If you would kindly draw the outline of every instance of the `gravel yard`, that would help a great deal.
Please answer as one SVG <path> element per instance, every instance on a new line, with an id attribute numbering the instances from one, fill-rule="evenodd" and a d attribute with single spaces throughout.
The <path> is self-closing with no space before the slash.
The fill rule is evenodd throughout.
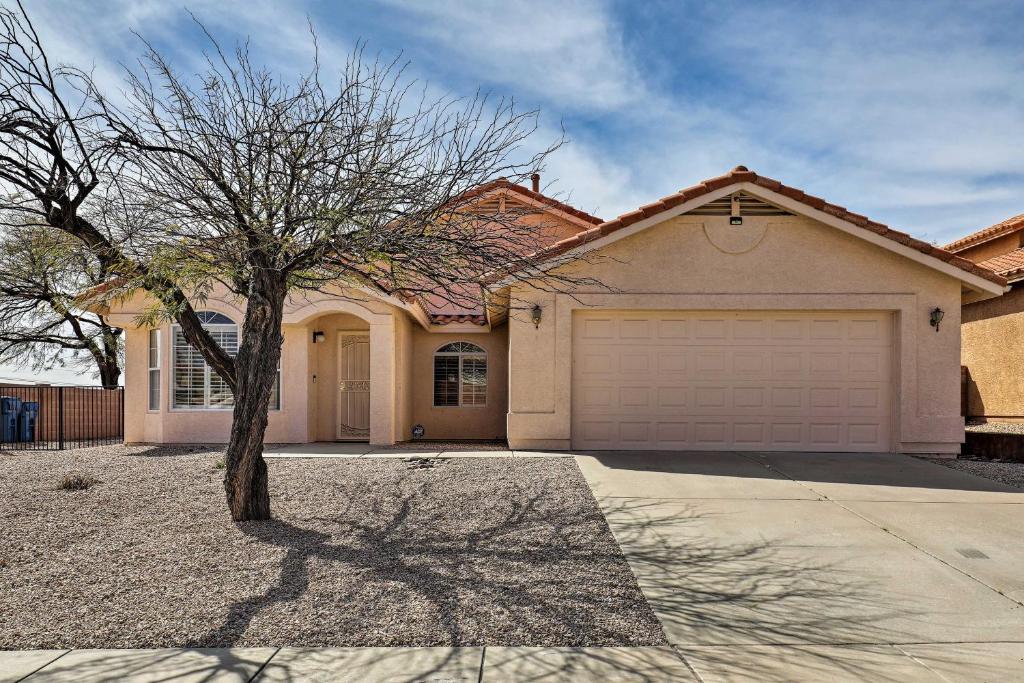
<path id="1" fill-rule="evenodd" d="M 269 462 L 274 521 L 234 525 L 225 510 L 218 449 L 198 447 L 107 447 L 64 452 L 0 453 L 0 649 L 55 648 L 133 648 L 186 646 L 416 646 L 449 645 L 600 646 L 665 644 L 665 639 L 573 459 L 451 459 L 412 469 L 406 459 L 279 459 Z M 70 473 L 91 475 L 100 481 L 81 491 L 60 490 L 60 481 Z"/>
<path id="2" fill-rule="evenodd" d="M 1020 423 L 992 422 L 972 424 L 966 424 L 966 431 L 972 432 L 989 433 L 1014 434 L 1024 434 L 1024 422 Z"/>
<path id="3" fill-rule="evenodd" d="M 1024 488 L 1024 463 L 1018 462 L 1006 462 L 980 458 L 961 458 L 956 459 L 928 458 L 931 462 L 954 469 L 963 471 L 1003 483 L 1014 487 Z"/>

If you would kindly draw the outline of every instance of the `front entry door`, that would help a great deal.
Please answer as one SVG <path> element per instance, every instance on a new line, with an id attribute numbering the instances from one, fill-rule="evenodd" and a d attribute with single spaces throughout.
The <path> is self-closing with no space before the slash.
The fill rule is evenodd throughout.
<path id="1" fill-rule="evenodd" d="M 339 391 L 337 439 L 342 440 L 368 440 L 370 432 L 370 353 L 369 335 L 363 333 L 339 333 Z"/>

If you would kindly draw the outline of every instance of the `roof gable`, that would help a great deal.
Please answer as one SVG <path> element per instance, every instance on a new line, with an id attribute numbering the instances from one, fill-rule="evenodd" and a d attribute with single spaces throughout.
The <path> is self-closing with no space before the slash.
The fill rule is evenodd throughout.
<path id="1" fill-rule="evenodd" d="M 562 202 L 503 178 L 499 178 L 472 189 L 459 196 L 456 201 L 464 201 L 479 197 L 481 201 L 488 201 L 502 194 L 515 194 L 520 201 L 538 208 L 549 211 L 585 228 L 589 228 L 602 223 L 603 219 L 582 211 Z"/>
<path id="2" fill-rule="evenodd" d="M 977 290 L 997 294 L 1002 292 L 1006 284 L 1005 278 L 952 253 L 826 201 L 773 179 L 759 175 L 739 165 L 730 172 L 672 194 L 559 242 L 537 254 L 537 259 L 554 259 L 560 257 L 567 260 L 680 214 L 689 212 L 740 191 L 761 199 L 784 210 L 803 214 L 958 278 Z"/>

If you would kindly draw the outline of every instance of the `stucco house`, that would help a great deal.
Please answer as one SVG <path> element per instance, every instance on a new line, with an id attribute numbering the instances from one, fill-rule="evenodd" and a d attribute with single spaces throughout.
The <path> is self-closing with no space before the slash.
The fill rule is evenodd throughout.
<path id="1" fill-rule="evenodd" d="M 558 294 L 510 281 L 494 281 L 486 305 L 454 307 L 420 300 L 412 302 L 340 288 L 293 297 L 285 313 L 282 370 L 266 438 L 272 442 L 360 439 L 383 445 L 410 439 L 417 424 L 426 439 L 508 439 L 511 448 L 577 449 L 770 450 L 957 453 L 964 434 L 959 402 L 961 304 L 1000 296 L 1006 280 L 988 269 L 742 167 L 605 222 L 506 181 L 482 187 L 480 198 L 533 203 L 557 226 L 538 258 L 558 258 L 561 268 L 591 276 L 605 286 Z M 126 328 L 126 440 L 130 442 L 206 442 L 227 440 L 231 395 L 169 324 L 153 330 L 135 325 L 144 302 L 138 297 L 112 304 L 110 318 Z M 213 297 L 203 304 L 208 325 L 230 348 L 243 315 L 238 303 Z M 525 304 L 511 314 L 501 303 L 511 299 Z M 946 316 L 936 326 L 936 309 Z"/>
<path id="2" fill-rule="evenodd" d="M 946 245 L 945 249 L 995 272 L 1007 280 L 1010 289 L 1001 297 L 965 304 L 962 313 L 962 362 L 966 370 L 966 413 L 968 418 L 1000 422 L 1024 422 L 1024 215 L 1019 215 L 973 233 Z"/>

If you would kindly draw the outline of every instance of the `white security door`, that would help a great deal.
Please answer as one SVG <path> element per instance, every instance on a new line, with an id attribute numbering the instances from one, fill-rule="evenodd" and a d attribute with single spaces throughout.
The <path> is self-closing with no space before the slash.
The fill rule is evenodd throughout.
<path id="1" fill-rule="evenodd" d="M 368 335 L 339 333 L 339 390 L 337 439 L 364 440 L 369 438 L 370 418 L 370 344 Z"/>
<path id="2" fill-rule="evenodd" d="M 893 325 L 891 312 L 756 311 L 728 312 L 658 311 L 580 311 L 573 316 L 572 444 L 575 449 L 871 451 L 888 452 L 892 446 Z"/>

